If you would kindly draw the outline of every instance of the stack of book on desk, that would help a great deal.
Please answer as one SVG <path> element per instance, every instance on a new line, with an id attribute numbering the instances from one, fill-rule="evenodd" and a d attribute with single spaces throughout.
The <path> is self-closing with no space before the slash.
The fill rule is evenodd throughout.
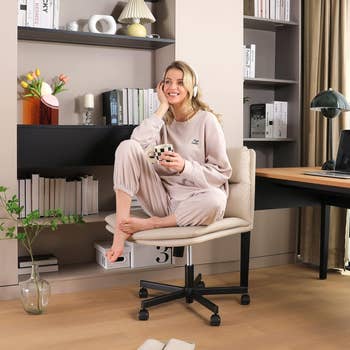
<path id="1" fill-rule="evenodd" d="M 52 254 L 46 254 L 44 255 L 34 255 L 34 260 L 38 265 L 38 272 L 51 272 L 58 271 L 58 259 Z M 18 259 L 18 275 L 30 274 L 31 273 L 31 269 L 32 263 L 30 256 L 19 256 Z"/>

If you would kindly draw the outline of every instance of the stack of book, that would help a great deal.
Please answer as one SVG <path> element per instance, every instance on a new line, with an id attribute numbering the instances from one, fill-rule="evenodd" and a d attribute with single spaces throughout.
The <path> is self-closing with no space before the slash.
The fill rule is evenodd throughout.
<path id="1" fill-rule="evenodd" d="M 118 125 L 138 125 L 145 119 L 151 116 L 157 109 L 159 105 L 159 102 L 156 91 L 152 88 L 147 89 L 141 88 L 122 88 L 102 93 L 103 105 L 103 115 L 106 119 L 107 124 Z"/>
<path id="2" fill-rule="evenodd" d="M 38 266 L 38 272 L 51 272 L 58 271 L 58 261 L 57 257 L 52 254 L 47 254 L 45 255 L 34 255 L 34 260 L 35 262 Z M 31 257 L 29 256 L 19 256 L 18 259 L 18 275 L 30 274 L 32 269 L 31 267 L 32 265 Z"/>
<path id="3" fill-rule="evenodd" d="M 251 16 L 275 20 L 290 21 L 290 0 L 244 0 L 244 15 Z"/>
<path id="4" fill-rule="evenodd" d="M 249 45 L 244 45 L 243 48 L 243 58 L 244 66 L 243 64 L 244 69 L 243 74 L 244 74 L 244 78 L 255 78 L 255 64 L 256 50 L 256 46 L 255 44 L 251 44 Z"/>
<path id="5" fill-rule="evenodd" d="M 23 26 L 43 28 L 52 29 L 59 29 L 59 18 L 60 0 L 17 0 L 18 17 L 17 24 L 19 26 Z"/>
<path id="6" fill-rule="evenodd" d="M 98 180 L 93 179 L 93 176 L 89 175 L 82 176 L 80 179 L 72 180 L 68 180 L 65 178 L 46 178 L 42 177 L 38 174 L 32 174 L 32 178 L 22 179 L 18 179 L 18 191 L 19 205 L 25 207 L 20 216 L 25 217 L 32 211 L 39 210 L 40 216 L 46 216 L 47 210 L 58 209 L 62 209 L 65 215 L 74 215 L 72 214 L 83 215 L 96 214 L 99 212 L 98 203 Z"/>
<path id="7" fill-rule="evenodd" d="M 268 103 L 250 104 L 250 138 L 286 138 L 287 136 L 288 103 L 289 102 L 283 101 L 273 101 L 272 103 Z"/>

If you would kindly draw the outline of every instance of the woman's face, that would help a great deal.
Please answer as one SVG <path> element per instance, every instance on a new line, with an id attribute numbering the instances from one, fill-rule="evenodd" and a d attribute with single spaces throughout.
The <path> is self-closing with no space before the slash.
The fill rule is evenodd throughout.
<path id="1" fill-rule="evenodd" d="M 187 97 L 188 92 L 186 88 L 184 87 L 183 82 L 183 72 L 178 69 L 172 68 L 167 71 L 164 81 L 164 86 L 163 90 L 165 95 L 167 98 L 169 104 L 174 105 L 180 105 L 184 102 Z"/>

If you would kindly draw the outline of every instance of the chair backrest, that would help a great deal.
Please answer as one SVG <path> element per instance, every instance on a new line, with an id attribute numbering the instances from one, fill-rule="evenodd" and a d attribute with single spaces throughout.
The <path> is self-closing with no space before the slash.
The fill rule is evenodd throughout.
<path id="1" fill-rule="evenodd" d="M 231 148 L 227 150 L 227 152 L 232 168 L 232 174 L 229 180 L 229 195 L 225 213 L 225 217 L 238 217 L 247 221 L 253 226 L 254 214 L 255 188 L 255 176 L 256 162 L 255 151 L 246 147 L 241 147 L 239 148 Z"/>

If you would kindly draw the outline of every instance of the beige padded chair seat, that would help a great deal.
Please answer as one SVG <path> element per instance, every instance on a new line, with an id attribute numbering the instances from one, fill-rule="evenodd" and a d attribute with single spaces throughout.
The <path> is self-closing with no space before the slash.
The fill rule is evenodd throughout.
<path id="1" fill-rule="evenodd" d="M 242 232 L 242 230 L 247 231 L 251 229 L 249 222 L 239 218 L 225 218 L 210 225 L 206 226 L 173 227 L 156 229 L 141 231 L 134 234 L 130 240 L 146 245 L 169 246 L 181 246 L 194 244 L 217 238 Z M 111 214 L 104 219 L 107 223 L 106 228 L 109 232 L 114 233 L 115 214 Z M 141 217 L 142 213 L 137 213 L 135 215 L 133 211 L 132 215 L 135 216 Z"/>

